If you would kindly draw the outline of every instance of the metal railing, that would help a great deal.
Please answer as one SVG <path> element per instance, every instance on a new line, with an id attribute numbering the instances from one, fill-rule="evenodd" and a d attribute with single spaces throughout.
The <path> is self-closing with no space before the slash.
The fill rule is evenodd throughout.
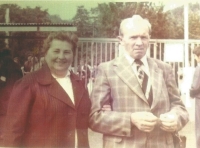
<path id="1" fill-rule="evenodd" d="M 99 63 L 108 61 L 113 59 L 121 54 L 120 47 L 119 43 L 117 39 L 109 38 L 79 38 L 79 43 L 75 57 L 74 64 L 74 71 L 78 70 L 77 69 L 77 66 L 80 59 L 85 59 L 86 63 L 90 67 L 91 71 L 92 72 Z M 192 49 L 195 47 L 200 45 L 200 40 L 188 40 L 188 49 L 186 50 L 184 49 L 185 45 L 185 40 L 179 40 L 159 39 L 151 39 L 150 42 L 150 47 L 146 54 L 150 56 L 150 57 L 158 59 L 164 61 L 164 57 L 166 44 L 179 44 L 183 45 L 183 52 L 181 53 L 183 57 L 182 61 L 174 62 L 167 62 L 172 65 L 177 81 L 178 85 L 182 75 L 182 70 L 185 66 L 185 61 L 189 60 L 188 61 L 191 67 L 195 67 L 196 66 L 196 62 L 192 53 Z M 188 55 L 188 59 L 184 59 L 187 58 L 185 55 L 186 55 L 185 51 L 188 51 Z"/>

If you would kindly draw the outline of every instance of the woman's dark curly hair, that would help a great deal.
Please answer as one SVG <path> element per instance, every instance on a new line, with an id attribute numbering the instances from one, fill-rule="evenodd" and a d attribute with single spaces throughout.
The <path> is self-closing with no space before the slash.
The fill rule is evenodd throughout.
<path id="1" fill-rule="evenodd" d="M 54 33 L 50 33 L 48 37 L 44 40 L 43 49 L 42 51 L 44 55 L 47 51 L 48 51 L 50 47 L 53 40 L 55 39 L 68 42 L 69 43 L 72 45 L 72 49 L 75 56 L 75 50 L 77 46 L 78 40 L 78 38 L 76 34 L 72 32 L 52 32 Z"/>

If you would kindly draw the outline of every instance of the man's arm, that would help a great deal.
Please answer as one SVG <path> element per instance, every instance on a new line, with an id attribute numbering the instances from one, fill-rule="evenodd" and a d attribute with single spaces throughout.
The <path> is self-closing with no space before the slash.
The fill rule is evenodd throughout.
<path id="1" fill-rule="evenodd" d="M 190 97 L 195 98 L 195 96 L 199 95 L 200 93 L 200 87 L 196 88 L 198 89 L 191 88 L 190 91 Z"/>
<path id="2" fill-rule="evenodd" d="M 170 105 L 170 111 L 164 114 L 164 116 L 167 115 L 167 116 L 172 115 L 174 115 L 174 120 L 177 120 L 173 123 L 177 123 L 175 130 L 176 129 L 178 131 L 182 129 L 186 124 L 189 120 L 189 115 L 180 97 L 180 93 L 179 91 L 176 83 L 174 74 L 172 68 L 168 65 L 167 65 L 164 70 L 165 76 L 165 82 L 166 84 L 169 97 Z"/>
<path id="3" fill-rule="evenodd" d="M 190 91 L 190 97 L 194 98 L 200 94 L 200 69 L 198 66 L 195 70 L 194 77 L 193 75 L 193 80 Z"/>
<path id="4" fill-rule="evenodd" d="M 90 128 L 95 131 L 106 134 L 118 136 L 131 136 L 131 123 L 130 119 L 131 115 L 131 112 L 127 112 L 109 111 L 103 111 L 102 108 L 105 104 L 112 104 L 111 91 L 110 85 L 107 78 L 106 74 L 105 74 L 103 65 L 101 63 L 98 68 L 98 73 L 95 82 L 91 97 L 92 106 L 90 116 Z"/>

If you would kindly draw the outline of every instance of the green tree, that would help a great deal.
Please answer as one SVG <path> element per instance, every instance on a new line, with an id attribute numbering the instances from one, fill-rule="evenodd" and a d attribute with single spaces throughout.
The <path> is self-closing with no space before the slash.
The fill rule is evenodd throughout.
<path id="1" fill-rule="evenodd" d="M 189 8 L 190 8 L 189 11 L 189 38 L 192 39 L 200 39 L 200 4 L 198 3 L 194 4 L 193 5 L 191 4 Z"/>
<path id="2" fill-rule="evenodd" d="M 74 16 L 72 20 L 77 24 L 77 28 L 78 32 L 77 33 L 79 37 L 91 37 L 92 35 L 92 25 L 90 17 L 90 15 L 87 9 L 84 8 L 84 6 L 78 6 L 77 9 L 76 15 Z"/>
<path id="3" fill-rule="evenodd" d="M 99 31 L 98 37 L 108 37 L 115 38 L 118 34 L 119 27 L 121 20 L 125 18 L 130 17 L 135 14 L 138 14 L 145 18 L 146 18 L 151 22 L 152 26 L 152 33 L 151 37 L 154 38 L 158 38 L 162 39 L 166 38 L 170 38 L 169 30 L 169 28 L 173 29 L 172 25 L 174 25 L 169 14 L 163 12 L 164 6 L 162 3 L 142 2 L 117 2 L 115 3 L 111 2 L 109 3 L 104 3 L 98 4 L 98 6 L 97 7 L 92 9 L 91 12 L 92 14 L 97 16 L 97 21 L 96 25 Z M 174 33 L 173 37 L 174 39 L 176 35 Z"/>
<path id="4" fill-rule="evenodd" d="M 50 17 L 47 10 L 41 10 L 41 8 L 40 7 L 30 8 L 31 7 L 23 8 L 23 9 L 17 5 L 15 4 L 2 4 L 4 5 L 0 5 L 0 14 L 2 14 L 0 17 L 0 22 L 3 23 L 5 22 L 5 13 L 7 8 L 9 8 L 10 12 L 9 17 L 10 15 L 10 23 L 51 23 Z M 38 32 L 10 32 L 10 36 L 13 37 L 9 39 L 9 48 L 12 50 L 13 56 L 19 56 L 22 60 L 23 61 L 26 57 L 26 53 L 31 53 L 36 55 L 37 56 L 39 55 L 39 51 L 38 53 L 35 52 L 37 47 L 39 50 L 41 47 L 41 37 L 46 33 Z M 2 44 L 1 48 L 5 48 L 3 47 L 6 45 Z"/>
<path id="5" fill-rule="evenodd" d="M 102 4 L 98 4 L 97 8 L 92 9 L 91 11 L 93 15 L 97 18 L 95 22 L 98 22 L 95 25 L 98 30 L 98 37 L 115 37 L 119 34 L 118 33 L 119 26 L 123 12 L 124 5 L 122 4 L 124 3 L 100 3 Z"/>

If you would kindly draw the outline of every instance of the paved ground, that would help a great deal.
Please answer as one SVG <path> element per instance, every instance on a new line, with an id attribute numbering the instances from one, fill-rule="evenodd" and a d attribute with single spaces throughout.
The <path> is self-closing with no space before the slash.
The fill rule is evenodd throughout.
<path id="1" fill-rule="evenodd" d="M 195 119 L 194 118 L 195 112 L 194 108 L 195 110 L 194 105 L 194 100 L 192 99 L 190 100 L 191 104 L 191 107 L 187 107 L 187 109 L 190 115 L 190 120 L 186 126 L 179 132 L 187 137 L 187 139 L 186 148 L 196 148 L 195 141 L 196 140 L 195 137 L 195 130 L 194 123 Z"/>
<path id="2" fill-rule="evenodd" d="M 182 134 L 186 136 L 187 138 L 186 148 L 196 148 L 195 144 L 194 123 L 194 100 L 190 99 L 192 100 L 189 100 L 190 106 L 189 104 L 189 108 L 188 106 L 187 109 L 190 115 L 190 120 L 188 124 L 180 131 L 180 134 Z M 89 131 L 89 136 L 90 144 L 91 148 L 102 148 L 102 135 L 98 133 L 94 132 L 90 130 Z M 188 101 L 187 102 L 188 104 Z"/>

